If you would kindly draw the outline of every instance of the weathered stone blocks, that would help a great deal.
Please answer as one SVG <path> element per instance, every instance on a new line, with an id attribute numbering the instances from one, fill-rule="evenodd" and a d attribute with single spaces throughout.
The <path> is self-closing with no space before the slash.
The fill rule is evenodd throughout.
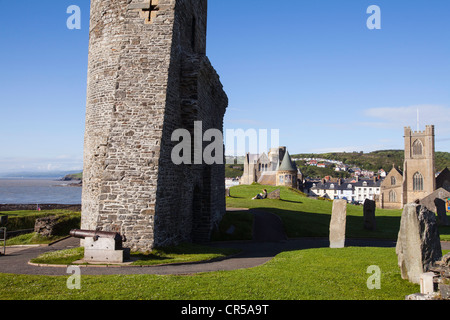
<path id="1" fill-rule="evenodd" d="M 77 218 L 73 218 L 64 216 L 50 216 L 48 217 L 38 218 L 35 222 L 34 231 L 44 237 L 61 236 L 67 235 L 71 228 L 76 226 L 79 222 Z"/>
<path id="2" fill-rule="evenodd" d="M 333 203 L 329 237 L 330 243 L 330 248 L 345 248 L 346 229 L 347 209 L 347 200 L 334 200 Z"/>
<path id="3" fill-rule="evenodd" d="M 398 264 L 401 270 L 402 278 L 408 280 L 413 283 L 419 284 L 421 275 L 427 272 L 433 263 L 442 257 L 442 252 L 439 234 L 437 226 L 435 214 L 427 209 L 427 208 L 417 204 L 407 204 L 404 208 L 401 220 L 400 229 L 397 242 L 396 251 L 398 258 Z"/>
<path id="4" fill-rule="evenodd" d="M 269 199 L 280 200 L 281 198 L 281 193 L 280 195 L 281 190 L 279 189 L 278 189 L 274 191 L 269 193 L 267 197 Z"/>
<path id="5" fill-rule="evenodd" d="M 202 130 L 214 129 L 223 130 L 223 119 L 228 101 L 217 74 L 206 56 L 207 0 L 158 0 L 158 10 L 152 11 L 151 23 L 145 19 L 141 0 L 92 0 L 87 98 L 82 208 L 82 228 L 90 230 L 115 231 L 125 234 L 128 240 L 126 245 L 136 251 L 148 251 L 157 246 L 173 245 L 183 241 L 205 241 L 225 212 L 224 164 L 205 165 L 175 165 L 171 158 L 171 151 L 178 141 L 171 141 L 172 133 L 177 129 L 186 129 L 192 133 L 194 121 L 202 121 Z"/>

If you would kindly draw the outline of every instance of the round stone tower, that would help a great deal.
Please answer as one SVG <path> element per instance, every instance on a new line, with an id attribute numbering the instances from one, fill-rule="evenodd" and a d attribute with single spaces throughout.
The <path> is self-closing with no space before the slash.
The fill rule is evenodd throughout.
<path id="1" fill-rule="evenodd" d="M 207 165 L 174 164 L 171 158 L 171 152 L 176 142 L 171 139 L 174 130 L 183 128 L 192 132 L 194 121 L 202 121 L 204 131 L 213 128 L 223 131 L 223 118 L 228 101 L 218 77 L 206 56 L 206 34 L 207 0 L 91 0 L 91 11 L 83 183 L 82 208 L 82 229 L 121 232 L 128 239 L 124 245 L 136 251 L 147 251 L 159 246 L 172 245 L 184 241 L 207 239 L 214 225 L 218 223 L 225 211 L 224 164 Z"/>
<path id="2" fill-rule="evenodd" d="M 296 166 L 292 161 L 289 152 L 286 151 L 286 152 L 280 165 L 278 166 L 277 171 L 277 186 L 285 186 L 295 188 L 297 188 L 298 185 L 297 176 L 298 175 Z"/>

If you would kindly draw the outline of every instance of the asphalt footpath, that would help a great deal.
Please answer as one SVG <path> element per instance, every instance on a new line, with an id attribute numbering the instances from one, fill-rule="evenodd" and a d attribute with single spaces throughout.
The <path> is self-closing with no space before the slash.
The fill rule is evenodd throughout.
<path id="1" fill-rule="evenodd" d="M 233 248 L 242 250 L 239 254 L 224 259 L 207 262 L 154 266 L 132 266 L 128 265 L 114 266 L 83 266 L 80 272 L 84 275 L 115 275 L 138 274 L 171 275 L 186 275 L 199 273 L 253 268 L 264 264 L 271 260 L 277 255 L 284 251 L 301 250 L 315 248 L 325 248 L 329 246 L 329 240 L 325 238 L 310 238 L 288 239 L 284 232 L 280 218 L 273 214 L 257 210 L 251 210 L 255 217 L 254 222 L 254 237 L 252 241 L 213 242 L 208 244 L 209 246 L 225 248 Z M 7 247 L 6 256 L 0 256 L 0 273 L 33 275 L 68 276 L 67 266 L 38 266 L 29 264 L 30 260 L 46 252 L 56 251 L 78 247 L 81 240 L 73 238 L 68 238 L 49 246 Z M 395 247 L 395 241 L 356 239 L 348 239 L 345 245 L 349 247 Z M 450 243 L 443 241 L 442 246 L 444 250 L 450 250 Z"/>

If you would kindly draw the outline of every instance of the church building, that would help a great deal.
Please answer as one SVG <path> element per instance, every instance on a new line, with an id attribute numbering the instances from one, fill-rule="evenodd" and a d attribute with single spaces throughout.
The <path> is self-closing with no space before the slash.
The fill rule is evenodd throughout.
<path id="1" fill-rule="evenodd" d="M 448 169 L 442 171 L 441 175 L 436 178 L 435 161 L 435 129 L 433 125 L 428 125 L 424 131 L 412 131 L 410 127 L 405 127 L 405 156 L 403 170 L 398 169 L 394 166 L 387 176 L 382 184 L 379 199 L 379 207 L 389 209 L 402 209 L 405 204 L 419 201 L 434 192 L 437 187 L 437 180 L 441 186 L 445 183 L 445 179 L 448 175 Z"/>
<path id="2" fill-rule="evenodd" d="M 258 154 L 247 154 L 244 161 L 244 173 L 240 180 L 242 185 L 249 185 L 253 183 L 258 183 L 262 185 L 281 186 L 286 186 L 298 189 L 297 188 L 302 184 L 303 177 L 300 171 L 292 160 L 286 147 L 281 147 L 277 148 L 272 148 L 267 155 L 266 153 Z"/>

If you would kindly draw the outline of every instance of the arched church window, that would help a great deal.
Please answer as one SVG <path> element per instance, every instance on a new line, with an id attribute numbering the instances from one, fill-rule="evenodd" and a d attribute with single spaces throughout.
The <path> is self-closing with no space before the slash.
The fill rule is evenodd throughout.
<path id="1" fill-rule="evenodd" d="M 423 177 L 421 173 L 418 172 L 414 174 L 413 179 L 413 190 L 416 191 L 423 191 L 424 187 L 424 181 Z"/>
<path id="2" fill-rule="evenodd" d="M 397 202 L 397 196 L 396 192 L 392 190 L 391 192 L 390 190 L 389 197 L 389 202 Z"/>
<path id="3" fill-rule="evenodd" d="M 413 151 L 413 155 L 418 156 L 423 154 L 423 145 L 421 141 L 419 140 L 415 140 L 413 144 L 412 151 Z"/>
<path id="4" fill-rule="evenodd" d="M 394 177 L 391 177 L 391 185 L 396 185 L 397 181 L 396 183 L 396 177 L 392 176 Z"/>

